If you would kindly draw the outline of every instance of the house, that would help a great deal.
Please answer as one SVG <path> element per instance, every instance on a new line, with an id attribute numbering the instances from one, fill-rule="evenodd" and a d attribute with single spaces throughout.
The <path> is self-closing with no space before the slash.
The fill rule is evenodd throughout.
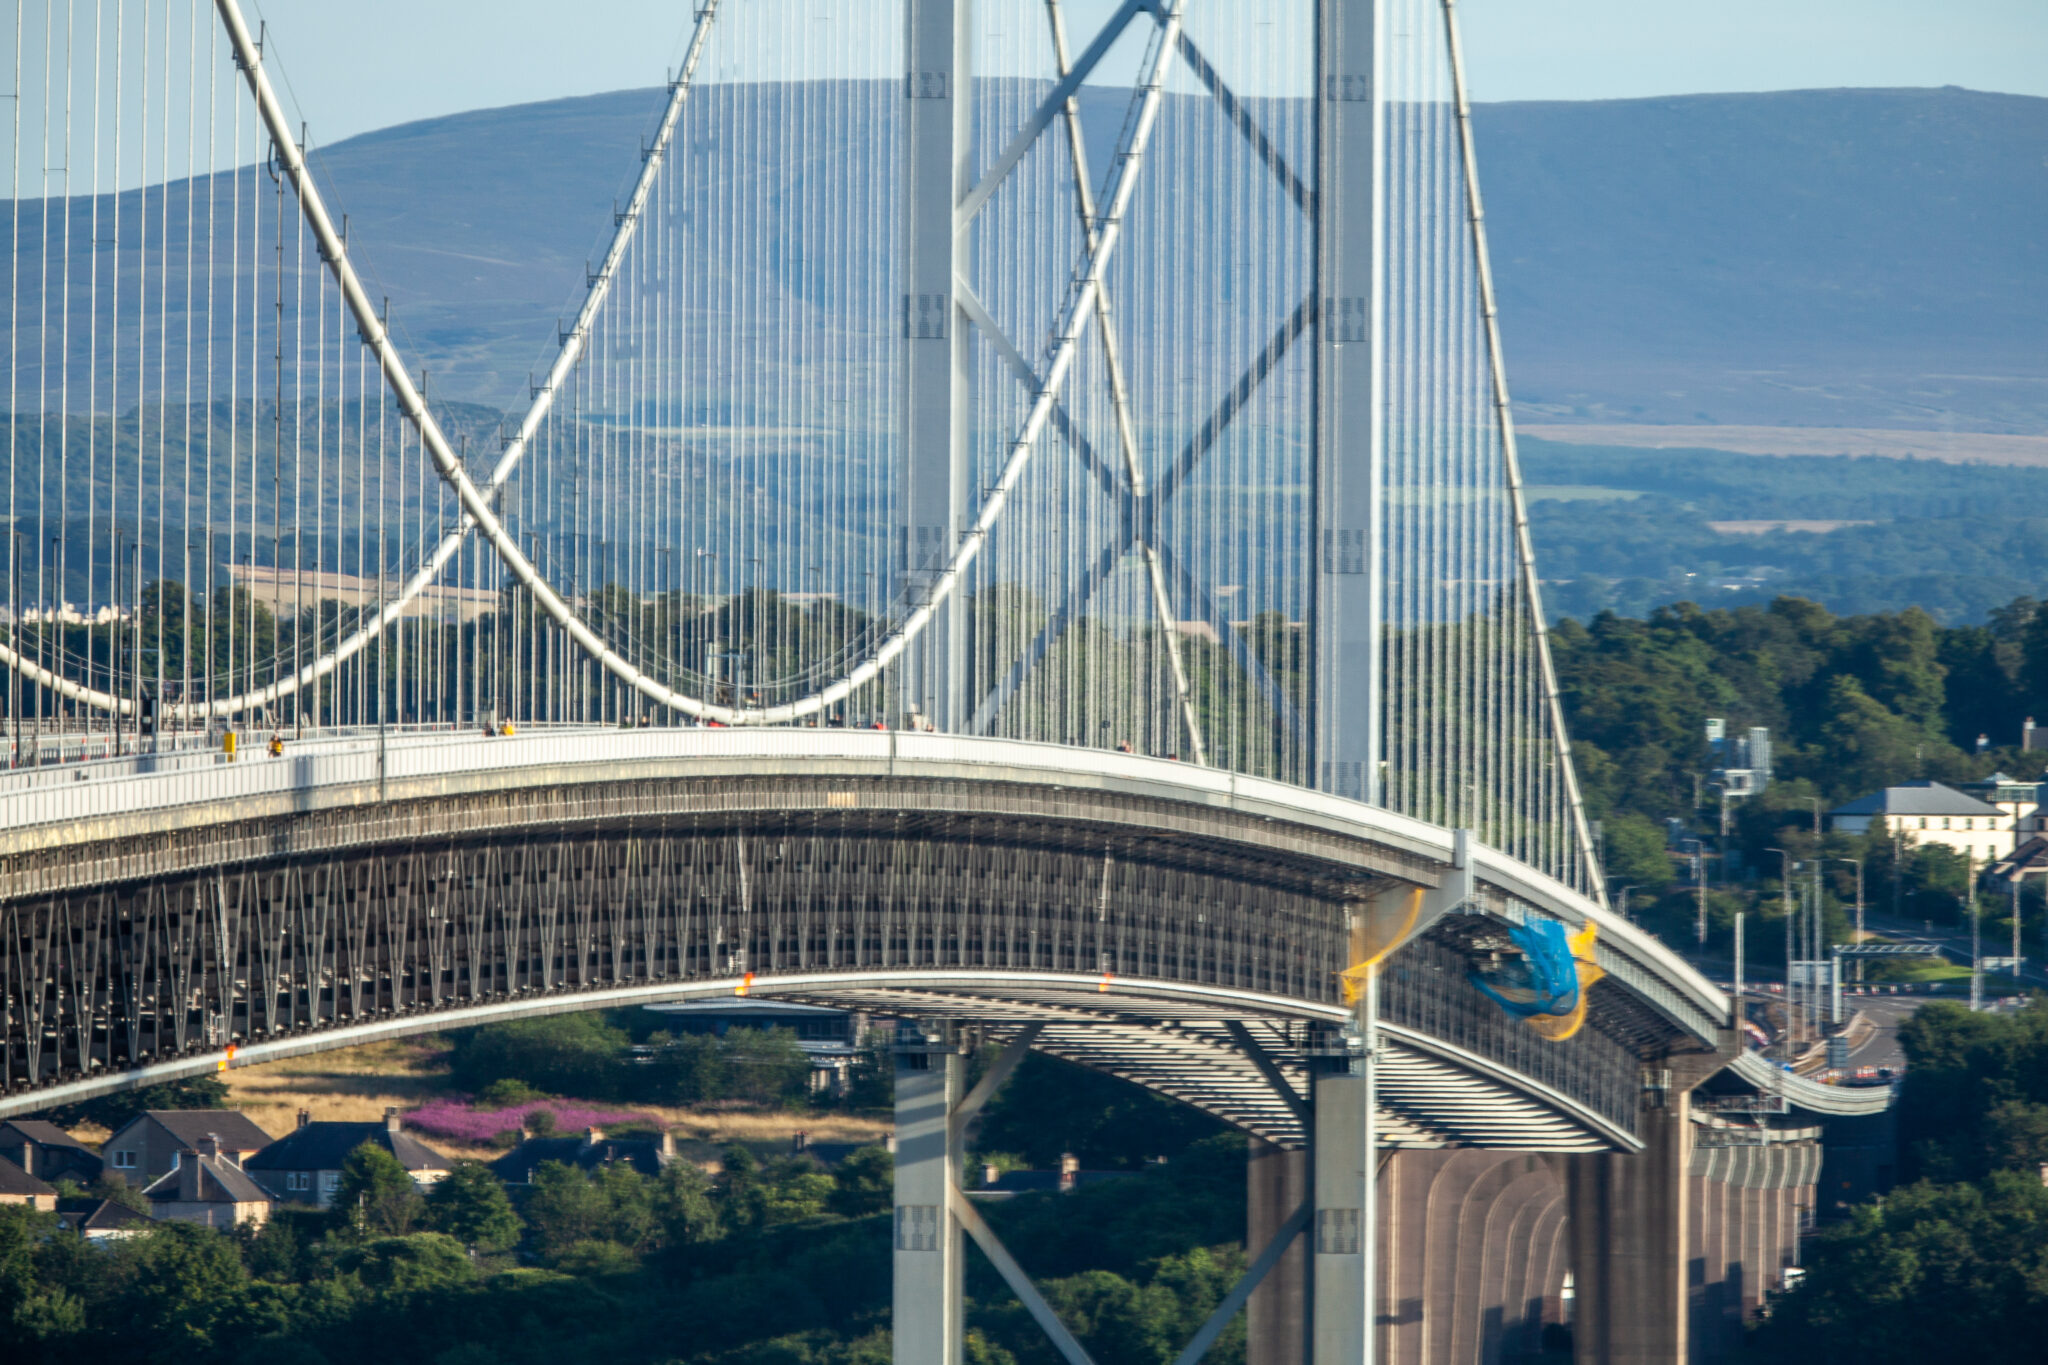
<path id="1" fill-rule="evenodd" d="M 245 1161 L 245 1169 L 273 1196 L 283 1201 L 329 1207 L 339 1186 L 343 1166 L 350 1154 L 366 1143 L 382 1148 L 396 1158 L 422 1190 L 447 1175 L 450 1162 L 427 1145 L 403 1131 L 397 1109 L 388 1109 L 382 1122 L 311 1121 L 306 1111 L 299 1111 L 297 1129 Z"/>
<path id="2" fill-rule="evenodd" d="M 180 1152 L 175 1167 L 143 1191 L 151 1202 L 153 1218 L 194 1223 L 225 1230 L 247 1223 L 260 1226 L 268 1219 L 272 1203 L 270 1196 L 227 1154 L 217 1135 L 208 1133 L 192 1148 Z"/>
<path id="3" fill-rule="evenodd" d="M 102 1171 L 102 1158 L 56 1125 L 43 1120 L 18 1119 L 0 1123 L 0 1154 L 43 1181 L 68 1179 L 84 1185 L 98 1179 Z"/>
<path id="4" fill-rule="evenodd" d="M 601 1128 L 591 1127 L 580 1137 L 530 1137 L 504 1156 L 491 1163 L 491 1169 L 505 1184 L 518 1185 L 531 1184 L 534 1171 L 545 1162 L 558 1162 L 588 1171 L 610 1165 L 624 1165 L 649 1178 L 658 1175 L 677 1158 L 673 1135 L 665 1131 L 657 1138 L 611 1138 Z"/>
<path id="5" fill-rule="evenodd" d="M 1999 807 L 1941 783 L 1921 778 L 1862 797 L 1827 812 L 1835 832 L 1865 834 L 1876 820 L 1882 819 L 1887 830 L 1921 847 L 1944 845 L 1983 868 L 2013 850 L 2015 841 L 2014 821 Z"/>
<path id="6" fill-rule="evenodd" d="M 24 1204 L 43 1211 L 54 1211 L 58 1194 L 51 1185 L 26 1171 L 11 1161 L 0 1157 L 0 1204 Z"/>
<path id="7" fill-rule="evenodd" d="M 209 1133 L 217 1139 L 221 1158 L 240 1164 L 272 1142 L 270 1136 L 237 1110 L 149 1110 L 137 1115 L 113 1134 L 102 1147 L 106 1173 L 138 1186 L 148 1187 L 173 1168 L 183 1151 L 194 1150 Z"/>
<path id="8" fill-rule="evenodd" d="M 58 1199 L 56 1209 L 60 1224 L 65 1230 L 73 1232 L 96 1244 L 125 1239 L 148 1227 L 151 1221 L 149 1217 L 113 1200 L 85 1197 Z"/>

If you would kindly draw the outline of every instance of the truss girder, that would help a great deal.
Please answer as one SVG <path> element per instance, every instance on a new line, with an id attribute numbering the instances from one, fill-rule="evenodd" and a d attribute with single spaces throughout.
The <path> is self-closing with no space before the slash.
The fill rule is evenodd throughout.
<path id="1" fill-rule="evenodd" d="M 1200 826 L 1119 829 L 1041 801 L 1007 816 L 940 811 L 735 809 L 729 789 L 695 812 L 660 811 L 635 799 L 649 783 L 550 794 L 552 818 L 503 821 L 502 798 L 405 803 L 367 813 L 373 836 L 306 843 L 233 828 L 148 877 L 44 888 L 0 903 L 6 962 L 0 1096 L 264 1041 L 440 1012 L 573 999 L 577 994 L 753 978 L 762 992 L 800 974 L 805 997 L 896 1015 L 944 1014 L 1000 1030 L 1038 1023 L 1037 1049 L 1138 1082 L 1284 1146 L 1302 1140 L 1298 1102 L 1317 1040 L 1344 1013 L 1337 987 L 1348 949 L 1347 906 L 1387 877 L 1367 867 L 1338 868 L 1302 847 L 1237 845 Z M 1389 1023 L 1444 1040 L 1445 1054 L 1398 1044 L 1385 1074 L 1387 1129 L 1408 1146 L 1465 1142 L 1575 1150 L 1630 1125 L 1638 1054 L 1599 1018 L 1571 1044 L 1545 1044 L 1503 1016 L 1466 982 L 1458 949 L 1432 939 L 1396 959 L 1384 992 Z M 963 973 L 972 986 L 914 991 L 861 984 L 895 971 Z M 1297 1096 L 1291 1104 L 1241 1046 L 1232 1025 L 1246 1025 Z M 1210 1005 L 1148 995 L 1146 982 L 1200 987 Z M 114 849 L 70 850 L 89 866 L 122 865 Z"/>

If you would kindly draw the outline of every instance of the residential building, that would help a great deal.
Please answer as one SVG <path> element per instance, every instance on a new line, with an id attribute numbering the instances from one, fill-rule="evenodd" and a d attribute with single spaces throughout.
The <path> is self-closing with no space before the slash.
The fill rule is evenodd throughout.
<path id="1" fill-rule="evenodd" d="M 53 1187 L 9 1160 L 0 1157 L 0 1204 L 24 1204 L 43 1211 L 52 1211 L 56 1208 L 57 1194 Z"/>
<path id="2" fill-rule="evenodd" d="M 628 1166 L 642 1176 L 655 1177 L 676 1159 L 674 1137 L 664 1130 L 658 1138 L 610 1138 L 601 1128 L 591 1127 L 581 1136 L 555 1137 L 529 1137 L 509 1153 L 491 1163 L 491 1169 L 503 1183 L 516 1185 L 531 1184 L 534 1171 L 545 1162 L 557 1162 L 589 1171 L 612 1165 Z"/>
<path id="3" fill-rule="evenodd" d="M 107 1173 L 135 1186 L 147 1187 L 174 1168 L 182 1152 L 195 1149 L 209 1133 L 217 1139 L 221 1158 L 239 1165 L 271 1143 L 271 1137 L 239 1111 L 225 1110 L 144 1111 L 115 1132 L 101 1147 Z"/>
<path id="4" fill-rule="evenodd" d="M 1827 812 L 1834 831 L 1855 834 L 1866 833 L 1880 819 L 1888 831 L 1922 847 L 1943 845 L 1984 868 L 2012 851 L 2016 842 L 2012 821 L 2003 809 L 1950 786 L 1921 778 L 1862 797 Z"/>
<path id="5" fill-rule="evenodd" d="M 2023 840 L 2027 836 L 2041 831 L 2044 818 L 2040 810 L 2043 784 L 2040 779 L 2029 780 L 2012 778 L 2000 771 L 1980 781 L 1956 784 L 1958 790 L 1998 807 L 2007 817 L 2007 827 Z"/>
<path id="6" fill-rule="evenodd" d="M 447 1175 L 450 1164 L 442 1155 L 404 1131 L 397 1109 L 388 1109 L 382 1122 L 313 1122 L 305 1111 L 299 1111 L 297 1128 L 247 1160 L 244 1168 L 272 1195 L 282 1201 L 329 1207 L 339 1186 L 343 1166 L 352 1152 L 367 1143 L 391 1153 L 406 1170 L 416 1185 L 424 1189 Z"/>
<path id="7" fill-rule="evenodd" d="M 95 1244 L 102 1244 L 127 1238 L 148 1227 L 151 1217 L 110 1199 L 85 1198 L 59 1198 L 55 1209 L 61 1226 Z"/>
<path id="8" fill-rule="evenodd" d="M 98 1179 L 102 1171 L 102 1158 L 56 1125 L 45 1120 L 15 1119 L 0 1124 L 0 1156 L 12 1161 L 43 1181 L 70 1179 L 84 1186 Z"/>
<path id="9" fill-rule="evenodd" d="M 209 1132 L 192 1148 L 181 1151 L 173 1169 L 146 1188 L 143 1193 L 151 1201 L 153 1218 L 194 1223 L 225 1230 L 246 1223 L 261 1226 L 269 1217 L 273 1200 L 225 1151 L 219 1137 Z"/>

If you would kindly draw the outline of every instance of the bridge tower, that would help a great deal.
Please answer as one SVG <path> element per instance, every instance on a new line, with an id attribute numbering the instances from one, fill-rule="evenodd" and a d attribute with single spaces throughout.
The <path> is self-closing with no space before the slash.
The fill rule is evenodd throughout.
<path id="1" fill-rule="evenodd" d="M 896 564 L 913 601 L 923 601 L 955 551 L 971 516 L 968 430 L 972 376 L 970 332 L 957 298 L 964 234 L 972 227 L 959 221 L 956 208 L 973 184 L 973 0 L 905 0 L 905 37 L 903 199 L 903 332 L 905 349 Z M 962 596 L 947 597 L 931 627 L 908 648 L 901 669 L 902 709 L 948 732 L 964 721 L 967 645 Z"/>
<path id="2" fill-rule="evenodd" d="M 1381 637 L 1384 628 L 1380 501 L 1383 476 L 1383 296 L 1382 89 L 1376 65 L 1379 0 L 1316 0 L 1314 118 L 1317 189 L 1314 201 L 1314 284 L 1313 532 L 1311 718 L 1315 779 L 1322 789 L 1343 797 L 1379 803 L 1382 752 Z"/>

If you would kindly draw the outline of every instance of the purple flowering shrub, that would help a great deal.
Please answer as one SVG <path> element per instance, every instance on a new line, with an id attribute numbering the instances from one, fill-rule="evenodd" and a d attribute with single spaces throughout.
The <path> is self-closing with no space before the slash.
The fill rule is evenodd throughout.
<path id="1" fill-rule="evenodd" d="M 547 1111 L 552 1115 L 554 1131 L 568 1136 L 588 1127 L 631 1124 L 650 1125 L 656 1122 L 648 1116 L 629 1111 L 596 1108 L 575 1101 L 548 1099 L 500 1108 L 477 1109 L 466 1096 L 454 1096 L 429 1103 L 405 1115 L 407 1126 L 427 1134 L 475 1146 L 489 1145 L 499 1134 L 517 1133 L 531 1125 L 531 1116 L 537 1111 Z"/>

